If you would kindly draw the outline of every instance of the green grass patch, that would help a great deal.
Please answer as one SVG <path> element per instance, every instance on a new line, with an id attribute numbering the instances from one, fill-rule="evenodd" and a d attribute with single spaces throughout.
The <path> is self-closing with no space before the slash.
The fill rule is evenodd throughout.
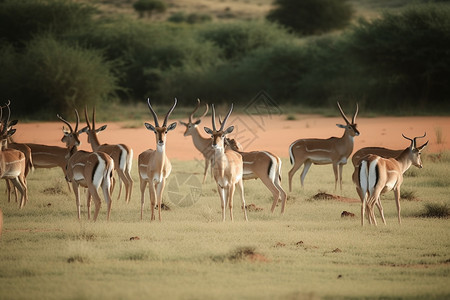
<path id="1" fill-rule="evenodd" d="M 225 222 L 221 222 L 221 209 L 215 183 L 208 172 L 207 182 L 191 191 L 191 185 L 196 182 L 187 173 L 202 180 L 203 162 L 175 160 L 164 194 L 164 199 L 172 209 L 162 211 L 162 222 L 150 220 L 148 192 L 145 201 L 144 221 L 140 221 L 140 196 L 136 161 L 131 172 L 135 183 L 130 204 L 117 199 L 117 189 L 113 195 L 111 220 L 107 222 L 104 202 L 96 223 L 87 220 L 85 194 L 82 190 L 82 220 L 77 220 L 74 194 L 42 194 L 42 187 L 52 186 L 49 182 L 63 177 L 61 170 L 35 170 L 28 178 L 30 202 L 20 211 L 15 203 L 7 203 L 5 196 L 0 203 L 4 217 L 3 231 L 0 241 L 0 299 L 54 299 L 121 298 L 146 299 L 157 297 L 168 299 L 299 299 L 347 299 L 351 298 L 442 299 L 449 297 L 448 274 L 449 251 L 448 212 L 450 205 L 447 186 L 432 185 L 428 182 L 445 181 L 450 163 L 426 161 L 415 177 L 405 177 L 401 190 L 412 191 L 420 201 L 402 201 L 402 226 L 398 224 L 393 192 L 385 194 L 382 199 L 387 225 L 360 227 L 360 203 L 340 201 L 344 198 L 358 199 L 351 179 L 352 169 L 349 165 L 344 167 L 342 193 L 334 190 L 334 178 L 331 166 L 312 166 L 305 180 L 305 186 L 301 189 L 298 173 L 293 179 L 293 191 L 289 193 L 285 215 L 280 215 L 280 205 L 271 213 L 272 200 L 269 190 L 258 180 L 244 181 L 246 205 L 253 204 L 262 210 L 248 211 L 249 222 L 244 221 L 240 196 L 236 193 L 234 200 L 234 221 L 230 222 L 228 209 Z M 424 203 L 431 204 L 447 217 L 418 217 L 424 214 Z M 287 189 L 287 173 L 291 167 L 287 159 L 283 159 L 283 186 Z M 306 201 L 319 193 L 340 196 L 325 200 Z M 355 218 L 340 218 L 343 210 L 355 214 Z M 0 184 L 0 194 L 4 194 L 5 186 Z M 381 220 L 376 209 L 376 218 Z"/>

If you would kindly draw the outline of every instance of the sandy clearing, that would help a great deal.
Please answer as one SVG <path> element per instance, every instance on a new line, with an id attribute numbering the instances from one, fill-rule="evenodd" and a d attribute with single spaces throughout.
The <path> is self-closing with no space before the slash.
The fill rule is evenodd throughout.
<path id="1" fill-rule="evenodd" d="M 302 115 L 298 114 L 295 120 L 286 120 L 285 115 L 232 115 L 227 123 L 236 127 L 231 137 L 240 141 L 246 151 L 257 150 L 265 150 L 273 152 L 283 158 L 287 158 L 289 145 L 294 141 L 301 138 L 327 138 L 331 136 L 342 136 L 343 130 L 334 125 L 343 122 L 342 117 L 334 117 L 330 118 L 314 115 Z M 439 152 L 450 149 L 450 117 L 377 117 L 375 118 L 358 118 L 357 123 L 361 135 L 355 138 L 355 151 L 361 147 L 376 146 L 398 149 L 407 147 L 410 143 L 401 137 L 402 133 L 410 137 L 419 136 L 426 132 L 428 137 L 422 141 L 430 140 L 427 152 Z M 104 143 L 125 143 L 133 148 L 135 158 L 144 150 L 155 147 L 155 135 L 144 127 L 136 128 L 126 128 L 124 121 L 114 123 L 108 123 L 108 128 L 99 135 L 100 141 Z M 39 123 L 20 123 L 16 126 L 17 131 L 14 137 L 17 142 L 40 143 L 49 145 L 64 146 L 61 141 L 62 135 L 61 129 L 63 124 L 59 122 L 43 122 Z M 170 159 L 187 160 L 202 159 L 202 155 L 195 149 L 191 137 L 183 137 L 184 126 L 178 124 L 176 129 L 169 133 L 167 140 L 167 154 Z M 205 118 L 199 126 L 202 136 L 206 137 L 202 127 L 211 125 L 210 118 Z M 82 135 L 80 139 L 82 143 L 81 149 L 90 150 L 86 135 Z M 437 130 L 442 132 L 442 143 L 437 143 Z M 98 127 L 106 123 L 97 120 Z"/>

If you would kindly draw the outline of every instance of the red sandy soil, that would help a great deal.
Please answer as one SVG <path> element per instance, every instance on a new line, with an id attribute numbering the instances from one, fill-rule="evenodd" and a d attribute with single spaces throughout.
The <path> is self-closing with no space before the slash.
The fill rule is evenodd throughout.
<path id="1" fill-rule="evenodd" d="M 294 141 L 301 138 L 327 138 L 332 136 L 341 137 L 344 131 L 334 124 L 343 124 L 342 117 L 329 118 L 315 115 L 302 115 L 298 114 L 295 120 L 287 120 L 285 115 L 232 115 L 226 125 L 235 125 L 235 131 L 229 136 L 240 141 L 245 151 L 260 150 L 270 151 L 283 158 L 289 157 L 288 150 L 290 144 Z M 378 117 L 374 118 L 357 118 L 358 128 L 361 134 L 355 138 L 355 144 L 354 151 L 366 146 L 378 146 L 395 149 L 402 149 L 408 147 L 410 142 L 401 137 L 402 133 L 409 137 L 422 136 L 426 131 L 427 137 L 418 141 L 420 145 L 429 139 L 429 145 L 424 152 L 438 152 L 450 150 L 450 138 L 448 130 L 450 129 L 450 117 Z M 125 128 L 124 123 L 108 123 L 108 128 L 99 135 L 100 142 L 113 144 L 118 143 L 123 143 L 133 147 L 135 160 L 142 151 L 151 148 L 155 149 L 155 134 L 144 127 L 144 120 L 141 128 Z M 65 147 L 61 141 L 62 135 L 62 122 L 45 122 L 43 123 L 20 123 L 16 126 L 17 131 L 14 137 L 16 142 L 38 143 Z M 203 159 L 202 155 L 197 151 L 192 142 L 192 138 L 183 136 L 185 126 L 178 124 L 176 129 L 168 133 L 167 142 L 167 154 L 170 159 L 183 160 Z M 202 136 L 207 136 L 203 129 L 204 126 L 212 127 L 210 117 L 205 117 L 199 126 Z M 87 135 L 83 134 L 80 138 L 82 145 L 79 149 L 90 150 L 90 146 L 87 142 Z M 437 140 L 438 130 L 442 135 L 440 144 Z M 101 121 L 97 121 L 98 126 L 105 124 Z M 150 118 L 145 121 L 151 122 Z M 186 117 L 183 121 L 187 121 Z"/>

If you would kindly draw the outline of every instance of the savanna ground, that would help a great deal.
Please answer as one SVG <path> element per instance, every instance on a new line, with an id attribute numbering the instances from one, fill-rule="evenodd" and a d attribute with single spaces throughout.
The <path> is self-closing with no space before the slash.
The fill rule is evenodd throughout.
<path id="1" fill-rule="evenodd" d="M 280 206 L 271 214 L 271 195 L 259 180 L 245 181 L 246 203 L 254 205 L 249 213 L 249 222 L 244 222 L 238 194 L 235 199 L 234 222 L 221 222 L 219 199 L 214 182 L 209 176 L 206 184 L 201 184 L 203 164 L 189 137 L 183 137 L 182 125 L 168 134 L 167 151 L 173 162 L 173 170 L 164 194 L 164 202 L 170 209 L 162 212 L 162 221 L 150 222 L 148 199 L 143 221 L 139 220 L 140 201 L 139 184 L 135 159 L 132 173 L 135 184 L 131 201 L 127 204 L 114 193 L 111 221 L 107 222 L 104 205 L 96 223 L 86 220 L 86 208 L 83 202 L 81 222 L 77 220 L 73 194 L 68 191 L 61 170 L 36 170 L 28 178 L 30 202 L 20 211 L 15 203 L 7 203 L 3 183 L 0 188 L 4 224 L 0 244 L 0 299 L 145 299 L 162 297 L 172 299 L 345 299 L 351 298 L 382 299 L 444 299 L 450 296 L 448 281 L 450 270 L 450 235 L 448 219 L 424 218 L 426 204 L 450 205 L 449 152 L 449 117 L 377 118 L 357 118 L 361 135 L 355 139 L 355 149 L 373 144 L 400 149 L 410 144 L 400 135 L 417 136 L 426 131 L 430 144 L 423 154 L 424 168 L 420 170 L 413 167 L 407 172 L 402 191 L 402 225 L 398 225 L 392 192 L 382 198 L 388 225 L 360 227 L 360 205 L 351 178 L 351 162 L 344 169 L 344 190 L 335 192 L 331 166 L 312 166 L 302 190 L 299 184 L 299 172 L 294 179 L 294 190 L 289 195 L 285 214 L 280 216 Z M 283 158 L 283 186 L 287 191 L 287 173 L 290 168 L 287 150 L 290 143 L 298 138 L 340 136 L 343 132 L 333 124 L 343 122 L 339 117 L 327 118 L 307 115 L 263 116 L 236 115 L 230 118 L 237 126 L 236 138 L 240 138 L 246 150 L 267 149 Z M 131 122 L 108 123 L 108 129 L 101 134 L 102 141 L 112 143 L 122 142 L 130 144 L 135 149 L 135 157 L 144 149 L 154 146 L 154 134 L 142 127 L 143 119 Z M 62 123 L 31 123 L 18 125 L 16 140 L 60 145 Z M 343 196 L 336 199 L 318 199 L 313 197 L 322 192 Z M 354 213 L 355 217 L 340 217 L 343 211 Z M 210 118 L 204 118 L 201 127 L 210 125 Z M 83 146 L 87 148 L 86 136 L 82 136 Z"/>

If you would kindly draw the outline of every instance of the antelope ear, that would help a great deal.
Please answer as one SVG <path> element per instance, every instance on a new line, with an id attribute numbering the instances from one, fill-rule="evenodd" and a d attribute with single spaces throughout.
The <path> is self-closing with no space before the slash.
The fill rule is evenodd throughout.
<path id="1" fill-rule="evenodd" d="M 189 125 L 188 124 L 182 121 L 179 121 L 180 124 L 185 126 Z"/>
<path id="2" fill-rule="evenodd" d="M 65 136 L 66 134 L 66 136 L 69 135 L 71 133 L 69 129 L 68 131 L 64 125 L 62 128 L 62 130 Z"/>
<path id="3" fill-rule="evenodd" d="M 419 147 L 416 148 L 420 151 L 423 149 L 427 146 L 429 141 L 426 142 L 426 143 Z"/>
<path id="4" fill-rule="evenodd" d="M 83 128 L 78 131 L 78 134 L 85 133 L 88 131 L 88 127 L 87 126 Z"/>
<path id="5" fill-rule="evenodd" d="M 107 125 L 104 125 L 99 128 L 95 130 L 97 133 L 106 129 L 107 127 Z"/>
<path id="6" fill-rule="evenodd" d="M 178 123 L 174 122 L 168 126 L 167 131 L 170 131 L 176 128 L 177 124 Z"/>
<path id="7" fill-rule="evenodd" d="M 224 134 L 228 134 L 232 132 L 234 130 L 234 126 L 231 126 L 227 128 L 224 132 Z"/>
<path id="8" fill-rule="evenodd" d="M 8 137 L 13 135 L 16 131 L 16 129 L 10 129 L 9 131 L 8 129 L 7 135 Z"/>
<path id="9" fill-rule="evenodd" d="M 198 120 L 193 124 L 198 125 L 201 123 L 201 120 Z"/>
<path id="10" fill-rule="evenodd" d="M 208 134 L 212 135 L 213 133 L 211 129 L 207 127 L 204 127 L 205 132 Z"/>
<path id="11" fill-rule="evenodd" d="M 13 120 L 9 122 L 8 127 L 10 127 L 16 125 L 18 122 L 17 118 L 16 120 Z"/>
<path id="12" fill-rule="evenodd" d="M 154 126 L 148 123 L 145 123 L 145 127 L 149 130 L 150 130 L 156 133 L 156 130 Z"/>
<path id="13" fill-rule="evenodd" d="M 347 126 L 345 125 L 340 124 L 336 124 L 337 127 L 345 129 Z"/>

